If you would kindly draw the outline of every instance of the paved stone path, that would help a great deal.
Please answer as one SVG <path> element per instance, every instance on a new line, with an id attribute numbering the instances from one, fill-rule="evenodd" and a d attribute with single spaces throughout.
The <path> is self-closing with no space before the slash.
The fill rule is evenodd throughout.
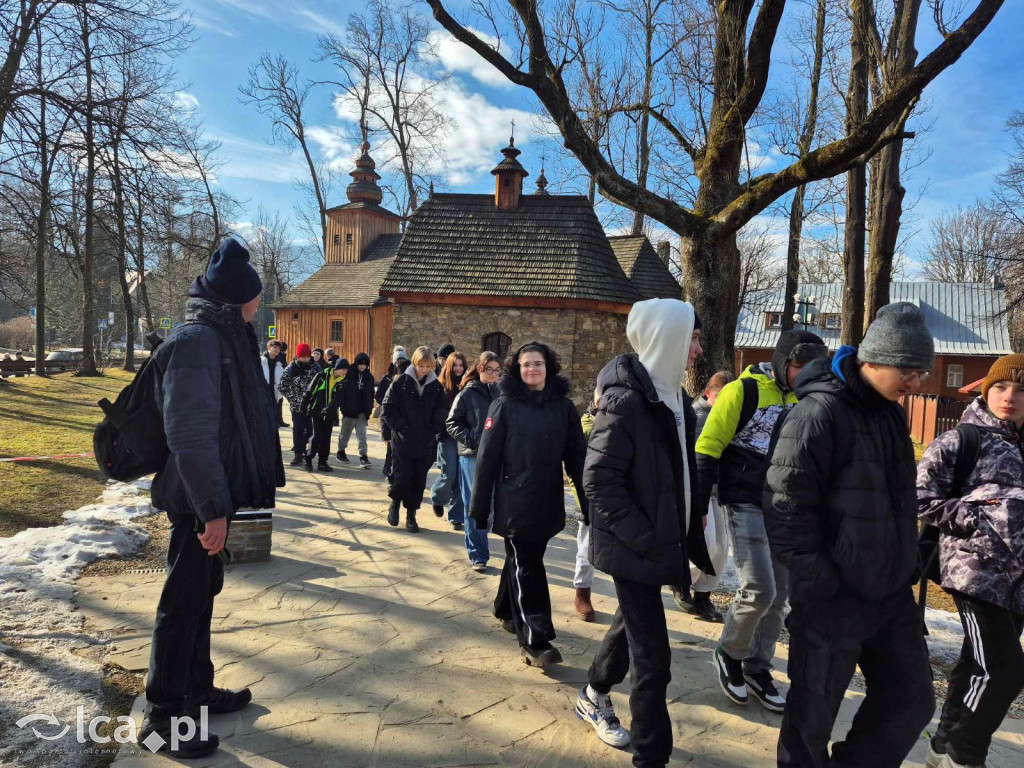
<path id="1" fill-rule="evenodd" d="M 251 686 L 255 702 L 237 714 L 211 718 L 211 730 L 222 737 L 222 750 L 193 766 L 256 766 L 412 768 L 488 766 L 575 768 L 630 766 L 630 754 L 605 747 L 573 713 L 574 700 L 615 606 L 611 582 L 600 574 L 595 588 L 596 624 L 579 622 L 572 611 L 574 540 L 564 533 L 551 542 L 547 558 L 558 641 L 565 663 L 545 673 L 522 665 L 514 639 L 489 614 L 502 562 L 500 540 L 492 536 L 492 566 L 482 576 L 470 570 L 461 537 L 424 505 L 419 536 L 385 524 L 386 496 L 380 472 L 384 448 L 375 434 L 371 441 L 372 471 L 338 470 L 329 475 L 288 469 L 289 484 L 276 511 L 272 561 L 231 567 L 216 607 L 213 644 L 218 686 Z M 745 709 L 730 705 L 718 689 L 710 659 L 718 629 L 675 612 L 666 589 L 674 674 L 668 693 L 676 738 L 671 766 L 738 768 L 773 766 L 779 718 L 755 705 Z M 163 574 L 80 579 L 79 602 L 93 636 L 110 637 L 110 661 L 137 672 L 147 668 L 150 632 Z M 1024 726 L 1009 720 L 997 737 L 988 765 L 996 768 L 1024 765 Z M 174 762 L 125 748 L 115 763 L 121 768 Z M 843 707 L 839 728 L 846 728 L 862 694 L 852 691 Z M 612 695 L 618 712 L 628 728 L 627 684 Z M 922 738 L 906 765 L 922 766 L 926 745 Z M 133 712 L 141 719 L 141 699 Z"/>

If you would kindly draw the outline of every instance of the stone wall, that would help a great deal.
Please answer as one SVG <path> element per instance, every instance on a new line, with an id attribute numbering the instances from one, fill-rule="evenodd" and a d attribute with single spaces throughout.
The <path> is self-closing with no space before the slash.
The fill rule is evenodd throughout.
<path id="1" fill-rule="evenodd" d="M 547 343 L 557 351 L 562 361 L 563 373 L 572 381 L 572 398 L 578 408 L 584 408 L 591 398 L 597 374 L 608 360 L 629 348 L 625 336 L 625 315 L 569 309 L 544 309 L 488 307 L 482 297 L 480 306 L 471 306 L 397 303 L 394 307 L 393 344 L 405 346 L 410 355 L 417 346 L 425 344 L 437 349 L 442 344 L 450 341 L 471 360 L 481 351 L 483 338 L 490 333 L 501 332 L 512 338 L 512 348 L 534 339 Z"/>

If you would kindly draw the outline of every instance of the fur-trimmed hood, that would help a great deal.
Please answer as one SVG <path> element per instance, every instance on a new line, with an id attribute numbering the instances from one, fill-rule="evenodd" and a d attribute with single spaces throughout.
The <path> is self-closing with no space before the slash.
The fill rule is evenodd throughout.
<path id="1" fill-rule="evenodd" d="M 501 394 L 513 399 L 526 400 L 532 398 L 537 398 L 541 400 L 546 400 L 569 396 L 571 389 L 569 380 L 565 376 L 558 375 L 548 378 L 544 390 L 536 391 L 531 391 L 520 378 L 504 374 L 498 384 Z"/>

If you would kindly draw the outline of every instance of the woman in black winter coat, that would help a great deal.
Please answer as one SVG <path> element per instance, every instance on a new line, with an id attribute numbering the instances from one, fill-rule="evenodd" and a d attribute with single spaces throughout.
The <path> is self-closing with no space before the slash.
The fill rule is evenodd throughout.
<path id="1" fill-rule="evenodd" d="M 448 434 L 456 441 L 458 448 L 459 478 L 465 513 L 464 524 L 467 550 L 473 569 L 484 573 L 489 557 L 489 548 L 486 527 L 478 529 L 468 512 L 475 475 L 477 452 L 490 406 L 496 397 L 496 384 L 501 374 L 502 366 L 500 359 L 494 352 L 485 351 L 463 379 L 460 392 L 455 398 L 446 423 Z"/>
<path id="2" fill-rule="evenodd" d="M 562 661 L 559 651 L 550 644 L 556 635 L 551 620 L 550 599 L 543 558 L 548 541 L 565 527 L 563 464 L 577 491 L 586 517 L 587 506 L 582 489 L 582 473 L 587 448 L 578 415 L 569 395 L 569 381 L 560 375 L 559 358 L 547 345 L 533 341 L 513 352 L 506 365 L 508 371 L 499 384 L 501 394 L 490 407 L 479 446 L 470 514 L 477 528 L 485 529 L 494 499 L 494 532 L 505 539 L 506 559 L 494 605 L 494 613 L 506 629 L 516 633 L 525 663 L 542 668 Z"/>
<path id="3" fill-rule="evenodd" d="M 405 374 L 396 377 L 384 398 L 381 408 L 381 419 L 391 431 L 392 469 L 388 494 L 392 500 L 388 516 L 389 525 L 398 526 L 400 505 L 406 508 L 406 530 L 418 532 L 416 513 L 422 502 L 428 472 L 435 459 L 438 440 L 447 434 L 445 430 L 446 407 L 444 391 L 435 373 L 436 359 L 432 350 L 424 345 L 414 352 L 411 365 Z"/>

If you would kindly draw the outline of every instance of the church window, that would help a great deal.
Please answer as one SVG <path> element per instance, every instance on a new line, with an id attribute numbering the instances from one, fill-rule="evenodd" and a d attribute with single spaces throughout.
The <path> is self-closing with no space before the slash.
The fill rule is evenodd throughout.
<path id="1" fill-rule="evenodd" d="M 503 360 L 508 354 L 511 344 L 511 338 L 506 334 L 499 332 L 494 332 L 484 336 L 482 343 L 483 351 L 490 351 L 495 353 Z"/>
<path id="2" fill-rule="evenodd" d="M 339 319 L 332 319 L 330 323 L 330 339 L 331 343 L 344 343 L 343 325 L 343 321 Z"/>
<path id="3" fill-rule="evenodd" d="M 353 236 L 351 232 L 347 233 L 346 234 L 345 241 L 347 245 L 351 245 L 353 242 Z"/>
<path id="4" fill-rule="evenodd" d="M 340 238 L 339 234 L 335 233 L 333 237 L 332 241 L 334 245 L 339 245 L 340 243 Z"/>

